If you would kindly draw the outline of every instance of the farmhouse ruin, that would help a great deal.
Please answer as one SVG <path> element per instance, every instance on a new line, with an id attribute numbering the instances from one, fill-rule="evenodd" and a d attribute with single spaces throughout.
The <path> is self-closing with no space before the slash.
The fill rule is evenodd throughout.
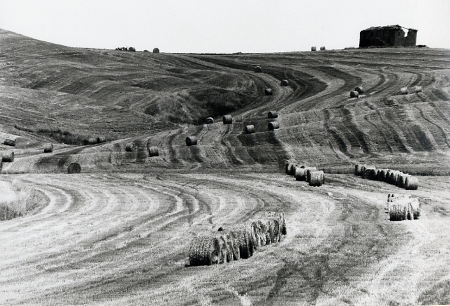
<path id="1" fill-rule="evenodd" d="M 412 47 L 416 46 L 417 30 L 415 29 L 409 29 L 402 27 L 399 25 L 390 25 L 392 26 L 371 27 L 360 32 L 359 48 L 372 47 Z M 407 29 L 408 31 L 406 37 L 403 29 Z"/>

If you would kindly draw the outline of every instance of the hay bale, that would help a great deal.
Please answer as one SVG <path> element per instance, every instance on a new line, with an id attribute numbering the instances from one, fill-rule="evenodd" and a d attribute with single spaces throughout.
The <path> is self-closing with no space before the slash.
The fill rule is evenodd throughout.
<path id="1" fill-rule="evenodd" d="M 4 141 L 4 145 L 12 146 L 16 146 L 16 140 L 14 139 L 5 139 Z"/>
<path id="2" fill-rule="evenodd" d="M 206 124 L 213 124 L 214 123 L 214 119 L 212 117 L 208 117 L 207 119 L 206 117 Z"/>
<path id="3" fill-rule="evenodd" d="M 404 95 L 408 94 L 409 92 L 407 87 L 404 87 L 400 89 L 400 93 Z"/>
<path id="4" fill-rule="evenodd" d="M 276 121 L 271 121 L 273 122 L 269 122 L 268 125 L 268 130 L 272 130 L 279 129 L 279 123 Z"/>
<path id="5" fill-rule="evenodd" d="M 135 148 L 135 144 L 133 143 L 127 143 L 125 147 L 125 150 L 128 152 L 133 152 Z"/>
<path id="6" fill-rule="evenodd" d="M 254 125 L 246 125 L 244 129 L 246 134 L 250 134 L 255 133 L 255 129 Z"/>
<path id="7" fill-rule="evenodd" d="M 159 156 L 159 151 L 158 147 L 154 146 L 150 146 L 148 143 L 147 147 L 148 151 L 148 156 L 151 157 Z"/>
<path id="8" fill-rule="evenodd" d="M 185 140 L 186 142 L 186 146 L 190 146 L 197 145 L 197 140 L 196 136 L 188 136 L 188 138 L 187 136 Z"/>
<path id="9" fill-rule="evenodd" d="M 419 218 L 420 217 L 421 209 L 421 205 L 418 198 L 411 198 L 409 204 L 409 210 L 410 214 L 409 219 L 411 220 L 415 220 Z"/>
<path id="10" fill-rule="evenodd" d="M 92 137 L 88 139 L 88 144 L 91 145 L 97 144 L 97 138 Z"/>
<path id="11" fill-rule="evenodd" d="M 366 166 L 362 164 L 356 164 L 355 167 L 355 175 L 360 176 L 362 176 L 363 168 Z"/>
<path id="12" fill-rule="evenodd" d="M 397 187 L 402 187 L 402 182 L 404 174 L 403 172 L 399 171 L 397 175 L 395 176 L 396 182 L 395 180 L 394 185 L 399 186 Z"/>
<path id="13" fill-rule="evenodd" d="M 289 82 L 287 81 L 289 80 L 283 79 L 280 84 L 282 85 L 280 86 L 288 86 Z"/>
<path id="14" fill-rule="evenodd" d="M 418 178 L 413 176 L 407 176 L 406 179 L 404 187 L 407 190 L 417 190 L 418 188 Z"/>
<path id="15" fill-rule="evenodd" d="M 359 95 L 358 91 L 350 91 L 350 98 L 358 98 L 359 96 Z"/>
<path id="16" fill-rule="evenodd" d="M 232 116 L 230 115 L 224 115 L 223 118 L 223 124 L 232 124 Z"/>
<path id="17" fill-rule="evenodd" d="M 377 180 L 382 181 L 386 181 L 386 177 L 388 172 L 388 169 L 379 169 L 377 175 Z"/>
<path id="18" fill-rule="evenodd" d="M 402 221 L 407 219 L 408 205 L 408 201 L 402 201 L 398 200 L 400 201 L 396 201 L 389 205 L 389 220 L 392 221 Z"/>
<path id="19" fill-rule="evenodd" d="M 363 171 L 362 174 L 362 178 L 365 179 L 375 180 L 377 176 L 377 169 L 375 167 L 371 166 L 365 166 Z"/>
<path id="20" fill-rule="evenodd" d="M 269 111 L 268 114 L 268 118 L 278 118 L 278 112 L 276 111 Z"/>
<path id="21" fill-rule="evenodd" d="M 308 173 L 308 177 L 307 177 L 309 184 L 309 186 L 322 186 L 320 185 L 324 184 L 324 172 L 322 171 L 309 171 Z"/>
<path id="22" fill-rule="evenodd" d="M 251 257 L 256 249 L 256 240 L 252 227 L 251 229 L 251 224 L 247 223 L 248 224 L 239 224 L 235 225 L 228 230 L 233 240 L 234 247 L 239 249 L 240 258 L 245 259 Z"/>
<path id="23" fill-rule="evenodd" d="M 402 173 L 398 176 L 398 181 L 397 186 L 401 188 L 405 188 L 406 184 L 406 179 L 411 175 Z"/>
<path id="24" fill-rule="evenodd" d="M 316 51 L 316 46 L 312 46 L 311 49 L 311 51 Z"/>
<path id="25" fill-rule="evenodd" d="M 81 172 L 81 168 L 80 164 L 79 164 L 75 162 L 70 164 L 69 163 L 68 169 L 68 173 L 70 174 L 79 173 Z"/>
<path id="26" fill-rule="evenodd" d="M 272 89 L 270 88 L 266 88 L 264 92 L 265 92 L 265 95 L 272 95 Z"/>
<path id="27" fill-rule="evenodd" d="M 190 244 L 189 251 L 189 264 L 192 266 L 219 264 L 219 259 L 220 243 L 217 237 L 205 236 L 201 236 L 193 239 Z"/>
<path id="28" fill-rule="evenodd" d="M 320 49 L 321 51 L 325 51 L 326 50 L 325 46 L 321 46 Z"/>
<path id="29" fill-rule="evenodd" d="M 356 90 L 359 94 L 363 94 L 364 92 L 364 90 L 362 86 L 357 86 L 356 88 L 355 86 L 355 92 Z"/>
<path id="30" fill-rule="evenodd" d="M 97 137 L 97 143 L 101 143 L 106 142 L 106 137 L 102 136 L 98 136 L 100 137 Z"/>
<path id="31" fill-rule="evenodd" d="M 254 72 L 259 73 L 263 72 L 262 71 L 262 68 L 259 66 L 257 66 L 254 68 Z"/>
<path id="32" fill-rule="evenodd" d="M 294 175 L 295 173 L 295 164 L 288 162 L 285 165 L 285 170 L 286 174 L 290 175 Z"/>
<path id="33" fill-rule="evenodd" d="M 414 92 L 417 93 L 424 91 L 423 90 L 421 86 L 415 86 L 414 88 Z"/>
<path id="34" fill-rule="evenodd" d="M 160 52 L 159 48 L 154 48 L 153 51 L 153 53 L 159 53 Z"/>
<path id="35" fill-rule="evenodd" d="M 44 148 L 44 153 L 49 153 L 53 152 L 53 144 L 51 143 L 49 143 L 45 145 Z"/>
<path id="36" fill-rule="evenodd" d="M 2 162 L 13 162 L 14 160 L 14 152 L 12 151 L 10 152 L 2 153 Z"/>
<path id="37" fill-rule="evenodd" d="M 317 170 L 317 168 L 315 167 L 297 167 L 296 166 L 294 175 L 296 180 L 299 181 L 306 181 L 307 177 L 307 171 L 310 170 Z"/>

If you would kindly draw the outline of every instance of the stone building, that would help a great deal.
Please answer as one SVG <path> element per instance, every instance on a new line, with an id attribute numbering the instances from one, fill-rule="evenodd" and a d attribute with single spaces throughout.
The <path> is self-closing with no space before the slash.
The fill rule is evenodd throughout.
<path id="1" fill-rule="evenodd" d="M 360 48 L 369 47 L 405 47 L 416 46 L 417 30 L 413 29 L 407 29 L 408 31 L 407 35 L 405 36 L 404 28 L 399 25 L 391 25 L 393 26 L 373 27 L 364 30 L 360 32 L 360 39 L 359 46 Z"/>

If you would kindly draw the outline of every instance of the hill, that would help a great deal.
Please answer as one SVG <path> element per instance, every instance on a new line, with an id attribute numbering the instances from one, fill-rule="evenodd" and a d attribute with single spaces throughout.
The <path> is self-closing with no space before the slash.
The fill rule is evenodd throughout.
<path id="1" fill-rule="evenodd" d="M 136 160 L 136 154 L 123 154 L 126 142 L 150 143 L 159 147 L 161 157 L 143 161 L 146 166 L 180 167 L 281 166 L 288 160 L 318 165 L 331 171 L 348 171 L 356 161 L 396 166 L 413 173 L 449 173 L 448 150 L 450 143 L 449 93 L 450 51 L 425 48 L 358 49 L 268 54 L 172 54 L 72 48 L 39 41 L 10 32 L 0 30 L 0 89 L 1 93 L 0 114 L 2 120 L 1 131 L 27 139 L 17 145 L 17 157 L 25 156 L 43 140 L 70 145 L 84 145 L 90 137 L 105 136 L 109 143 L 96 147 L 83 147 L 75 152 L 92 168 L 111 161 L 111 152 L 116 152 L 121 165 L 132 165 Z M 12 171 L 38 171 L 45 168 L 50 172 L 54 163 L 61 165 L 60 156 L 52 160 L 38 160 L 30 164 L 44 164 L 44 167 L 20 167 Z M 268 131 L 267 111 L 278 111 L 280 130 Z M 187 148 L 183 138 L 196 134 L 200 141 L 197 147 Z M 362 85 L 366 92 L 358 98 L 350 98 L 349 92 Z M 234 125 L 221 125 L 221 116 L 230 113 L 234 118 Z M 243 134 L 244 125 L 255 125 L 256 134 Z M 217 121 L 212 125 L 205 125 L 205 119 L 211 115 Z M 401 87 L 409 87 L 410 93 L 406 95 L 400 93 Z M 272 88 L 273 95 L 264 95 L 265 88 Z M 262 73 L 253 72 L 256 65 L 262 66 Z M 288 79 L 288 86 L 280 86 L 281 79 Z M 67 153 L 54 151 L 69 160 Z M 422 91 L 414 93 L 414 86 L 420 86 Z"/>

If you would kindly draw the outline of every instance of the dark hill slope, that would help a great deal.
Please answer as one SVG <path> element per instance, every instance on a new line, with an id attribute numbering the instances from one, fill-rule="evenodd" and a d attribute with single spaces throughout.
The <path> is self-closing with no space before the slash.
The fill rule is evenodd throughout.
<path id="1" fill-rule="evenodd" d="M 390 168 L 401 167 L 412 172 L 432 173 L 431 168 L 441 173 L 448 171 L 450 138 L 450 52 L 446 50 L 419 48 L 374 49 L 268 54 L 209 55 L 205 54 L 162 54 L 69 48 L 37 41 L 3 30 L 0 34 L 0 112 L 4 132 L 50 136 L 61 140 L 60 134 L 65 131 L 84 137 L 91 135 L 104 135 L 117 141 L 103 145 L 82 147 L 74 158 L 61 151 L 43 161 L 39 158 L 30 164 L 63 165 L 75 158 L 92 167 L 108 165 L 183 167 L 281 166 L 286 159 L 341 171 L 350 171 L 354 162 L 367 162 Z M 131 141 L 141 144 L 148 142 L 160 148 L 160 157 L 141 159 L 138 152 L 125 153 L 125 144 Z M 269 109 L 279 111 L 280 130 L 267 131 Z M 360 85 L 365 88 L 365 93 L 357 99 L 349 97 L 349 91 Z M 220 118 L 227 112 L 235 116 L 233 125 L 222 125 Z M 195 134 L 199 141 L 198 146 L 186 147 L 184 138 Z M 242 133 L 246 124 L 255 124 L 256 133 L 249 135 Z M 198 124 L 211 115 L 218 119 L 214 125 Z M 263 90 L 268 87 L 273 89 L 273 96 L 265 96 Z M 408 86 L 409 95 L 400 95 L 400 88 Z M 256 65 L 262 66 L 262 74 L 252 71 Z M 280 86 L 281 79 L 289 80 L 289 86 Z M 421 86 L 423 91 L 415 93 L 413 86 Z"/>

